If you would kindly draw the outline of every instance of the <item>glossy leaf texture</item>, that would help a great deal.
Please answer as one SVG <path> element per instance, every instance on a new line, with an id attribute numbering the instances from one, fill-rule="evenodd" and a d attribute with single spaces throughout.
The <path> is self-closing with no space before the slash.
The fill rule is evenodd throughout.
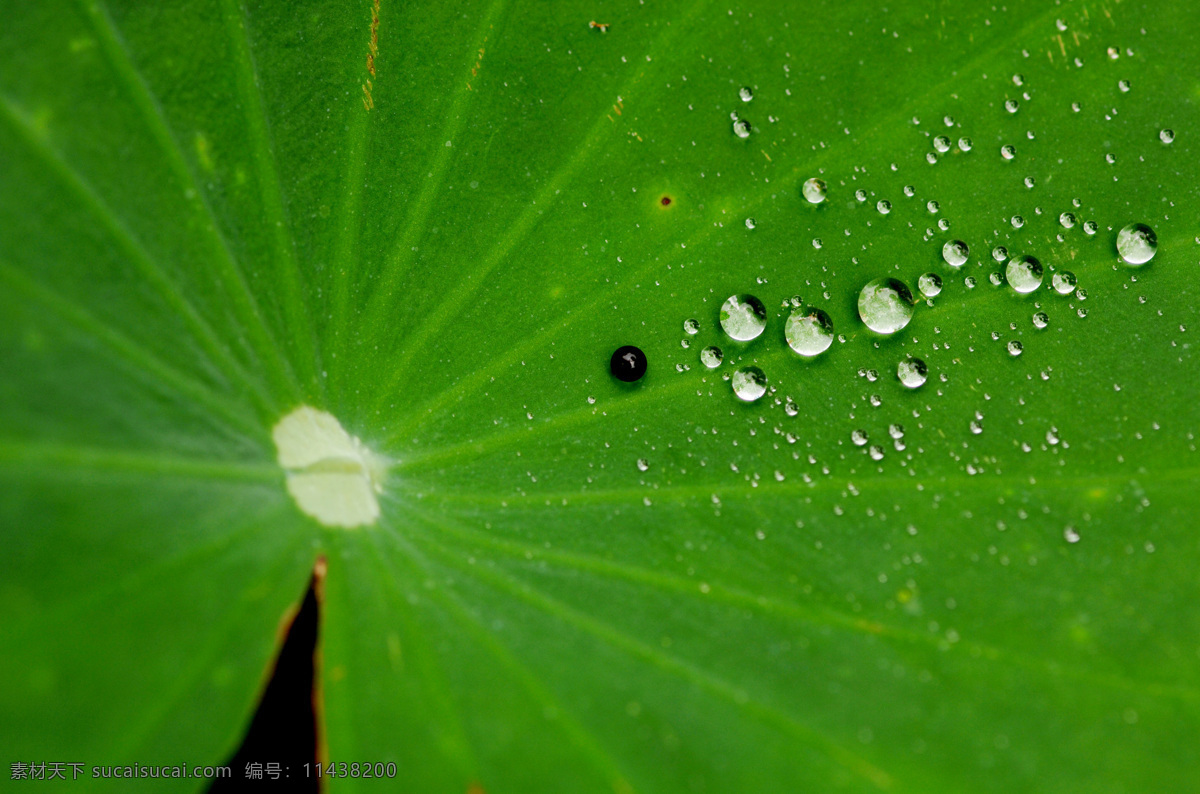
<path id="1" fill-rule="evenodd" d="M 218 764 L 236 749 L 289 616 L 318 558 L 326 559 L 319 658 L 322 735 L 328 760 L 396 763 L 406 791 L 1184 791 L 1194 787 L 1200 712 L 1200 587 L 1196 576 L 1198 175 L 1197 45 L 1187 4 L 1115 2 L 909 3 L 410 3 L 58 0 L 4 4 L 0 37 L 0 572 L 0 741 L 11 760 Z M 321 526 L 290 498 L 270 430 L 300 404 L 326 411 L 387 463 L 377 524 L 350 530 Z M 857 314 L 861 287 L 879 277 L 901 280 L 917 297 L 911 323 L 888 337 L 871 332 Z M 804 359 L 784 342 L 793 300 L 827 314 L 837 338 L 824 353 Z M 747 293 L 766 305 L 766 331 L 744 343 L 721 332 L 720 304 Z M 1132 222 L 1155 230 L 1157 254 L 1138 268 L 1117 257 L 1117 232 Z M 627 385 L 608 374 L 611 352 L 629 343 L 646 351 L 647 376 Z M 766 373 L 767 394 L 750 404 L 735 397 L 729 376 L 750 365 Z M 1042 284 L 1026 295 L 1008 260 L 1039 259 Z M 910 391 L 895 375 L 909 355 L 928 364 L 928 382 Z M 944 288 L 928 301 L 916 289 L 922 273 L 938 274 Z M 397 785 L 339 776 L 332 792 Z M 969 249 L 961 267 L 947 264 L 942 246 L 957 239 Z M 805 198 L 807 179 L 826 183 L 824 202 Z M 1077 292 L 1052 289 L 1065 270 L 1078 277 Z M 710 344 L 725 352 L 715 370 L 700 363 Z"/>

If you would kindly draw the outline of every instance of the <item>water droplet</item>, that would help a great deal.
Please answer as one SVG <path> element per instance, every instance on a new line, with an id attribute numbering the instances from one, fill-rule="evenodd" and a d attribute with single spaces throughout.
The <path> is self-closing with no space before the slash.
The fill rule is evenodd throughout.
<path id="1" fill-rule="evenodd" d="M 1014 114 L 1018 111 L 1019 107 L 1019 102 L 1014 99 L 1007 99 L 1004 104 L 1005 108 L 1010 114 Z"/>
<path id="2" fill-rule="evenodd" d="M 1008 250 L 1003 246 L 997 246 L 993 248 L 991 253 L 993 258 L 998 262 L 1004 262 L 1008 257 Z"/>
<path id="3" fill-rule="evenodd" d="M 1116 160 L 1115 154 L 1111 153 L 1107 153 L 1105 156 L 1106 163 L 1113 164 L 1117 161 Z"/>
<path id="4" fill-rule="evenodd" d="M 998 272 L 993 272 L 989 274 L 989 282 L 995 286 L 999 286 L 1003 283 L 1003 279 L 1002 275 Z"/>
<path id="5" fill-rule="evenodd" d="M 872 445 L 869 449 L 869 454 L 872 459 L 876 461 L 882 460 L 884 457 L 884 451 L 882 447 L 878 445 Z"/>
<path id="6" fill-rule="evenodd" d="M 798 415 L 799 411 L 798 405 L 792 397 L 788 396 L 786 399 L 784 407 L 785 413 L 789 416 L 793 417 Z"/>
<path id="7" fill-rule="evenodd" d="M 681 347 L 685 349 L 690 348 L 691 339 L 685 338 L 681 340 Z"/>
<path id="8" fill-rule="evenodd" d="M 1168 144 L 1172 143 L 1175 137 L 1174 131 L 1168 128 L 1165 128 L 1160 131 L 1159 137 L 1163 144 Z"/>
<path id="9" fill-rule="evenodd" d="M 647 459 L 643 458 L 639 458 L 636 462 L 637 469 L 643 472 L 647 471 L 649 468 L 649 463 Z"/>
<path id="10" fill-rule="evenodd" d="M 927 211 L 931 214 L 937 214 L 940 210 L 940 205 L 938 201 L 934 200 L 929 200 L 926 205 Z"/>
<path id="11" fill-rule="evenodd" d="M 1155 233 L 1149 226 L 1139 223 L 1134 223 L 1125 226 L 1119 231 L 1116 244 L 1118 253 L 1125 262 L 1139 267 L 1152 259 L 1156 252 L 1157 246 L 1157 238 Z"/>
<path id="12" fill-rule="evenodd" d="M 1075 289 L 1077 282 L 1076 276 L 1070 271 L 1063 270 L 1053 274 L 1052 279 L 1052 287 L 1061 295 L 1069 295 Z"/>
<path id="13" fill-rule="evenodd" d="M 913 297 L 907 286 L 894 278 L 879 278 L 870 282 L 862 288 L 858 301 L 858 312 L 864 323 L 872 330 L 878 333 L 888 335 L 903 329 L 913 317 Z"/>
<path id="14" fill-rule="evenodd" d="M 1048 324 L 1049 319 L 1047 313 L 1039 311 L 1032 315 L 1032 322 L 1035 327 L 1039 329 L 1044 329 Z"/>
<path id="15" fill-rule="evenodd" d="M 904 386 L 910 389 L 917 389 L 926 382 L 928 374 L 927 364 L 921 359 L 910 356 L 898 362 L 897 371 L 897 377 Z"/>
<path id="16" fill-rule="evenodd" d="M 749 341 L 759 336 L 765 328 L 767 317 L 765 308 L 761 301 L 753 295 L 744 294 L 731 296 L 725 301 L 720 310 L 720 323 L 724 331 L 732 338 L 739 341 Z"/>
<path id="17" fill-rule="evenodd" d="M 1074 227 L 1076 223 L 1076 217 L 1073 213 L 1067 212 L 1060 213 L 1059 220 L 1060 224 L 1065 228 L 1069 229 Z"/>
<path id="18" fill-rule="evenodd" d="M 739 96 L 743 102 L 750 102 L 754 97 L 752 89 L 749 87 L 743 87 L 739 89 Z"/>
<path id="19" fill-rule="evenodd" d="M 911 197 L 915 196 L 915 190 L 914 186 L 910 185 L 905 185 L 903 188 L 903 192 L 906 197 Z"/>
<path id="20" fill-rule="evenodd" d="M 973 289 L 976 285 L 976 278 L 968 276 L 964 278 L 964 284 L 967 289 Z"/>
<path id="21" fill-rule="evenodd" d="M 1063 531 L 1063 538 L 1069 543 L 1073 544 L 1079 542 L 1081 536 L 1075 528 L 1071 526 L 1066 526 Z"/>
<path id="22" fill-rule="evenodd" d="M 1023 217 L 1019 215 L 1013 215 L 1010 222 L 1014 229 L 1023 227 L 1025 222 Z"/>
<path id="23" fill-rule="evenodd" d="M 1024 178 L 1023 183 L 1027 189 L 1031 189 L 1035 187 L 1036 183 L 1036 179 L 1032 176 L 1028 176 Z"/>
<path id="24" fill-rule="evenodd" d="M 935 273 L 930 272 L 921 275 L 918 279 L 918 288 L 923 297 L 930 298 L 937 296 L 942 291 L 942 279 Z"/>
<path id="25" fill-rule="evenodd" d="M 976 419 L 972 419 L 969 423 L 969 428 L 971 433 L 977 435 L 981 434 L 983 431 L 983 427 L 980 420 Z"/>
<path id="26" fill-rule="evenodd" d="M 698 333 L 700 329 L 699 322 L 693 318 L 686 319 L 683 324 L 683 330 L 690 335 L 694 335 Z"/>
<path id="27" fill-rule="evenodd" d="M 1024 83 L 1024 76 L 1018 73 L 1013 75 L 1012 78 L 1014 85 L 1018 86 L 1022 86 Z"/>
<path id="28" fill-rule="evenodd" d="M 1007 343 L 1007 349 L 1010 356 L 1016 357 L 1021 355 L 1023 351 L 1023 346 L 1021 342 L 1016 340 L 1012 340 Z"/>
<path id="29" fill-rule="evenodd" d="M 1118 87 L 1121 92 L 1125 93 L 1131 91 L 1131 83 L 1127 80 L 1120 80 L 1118 83 Z"/>
<path id="30" fill-rule="evenodd" d="M 861 203 L 867 201 L 868 195 L 866 191 L 862 189 L 857 189 L 854 195 L 857 201 Z"/>
<path id="31" fill-rule="evenodd" d="M 812 204 L 819 204 L 825 200 L 827 189 L 826 183 L 821 179 L 813 177 L 806 180 L 802 186 L 802 192 L 805 199 Z"/>
<path id="32" fill-rule="evenodd" d="M 644 352 L 635 346 L 626 345 L 615 350 L 610 359 L 610 370 L 613 375 L 624 382 L 633 382 L 639 380 L 646 372 L 648 363 Z"/>
<path id="33" fill-rule="evenodd" d="M 966 152 L 971 150 L 973 144 L 971 138 L 967 137 L 961 137 L 958 141 L 958 146 L 961 151 Z"/>
<path id="34" fill-rule="evenodd" d="M 1011 287 L 1017 292 L 1023 294 L 1033 292 L 1041 285 L 1043 277 L 1043 268 L 1040 262 L 1034 257 L 1026 255 L 1009 260 L 1005 273 L 1006 279 Z"/>
<path id="35" fill-rule="evenodd" d="M 812 357 L 819 355 L 830 347 L 834 339 L 833 323 L 827 314 L 819 309 L 811 308 L 806 311 L 796 310 L 791 313 L 785 322 L 785 338 L 789 346 L 797 353 L 803 356 Z"/>
<path id="36" fill-rule="evenodd" d="M 933 141 L 933 145 L 937 152 L 942 153 L 948 152 L 951 147 L 951 140 L 946 136 L 936 136 Z"/>
<path id="37" fill-rule="evenodd" d="M 967 262 L 969 254 L 969 248 L 966 243 L 960 240 L 954 240 L 944 243 L 942 250 L 942 254 L 945 261 L 950 265 L 954 267 L 960 267 Z"/>
<path id="38" fill-rule="evenodd" d="M 1005 144 L 1007 145 L 1002 146 L 1000 151 L 1002 156 L 1005 160 L 1010 160 L 1014 159 L 1016 152 L 1015 147 Z"/>
<path id="39" fill-rule="evenodd" d="M 761 398 L 766 391 L 767 378 L 761 369 L 751 366 L 735 370 L 731 381 L 733 390 L 737 397 L 746 402 L 753 402 Z"/>
<path id="40" fill-rule="evenodd" d="M 732 130 L 737 137 L 744 139 L 749 137 L 751 133 L 751 125 L 747 120 L 739 118 L 733 121 L 732 126 Z"/>
<path id="41" fill-rule="evenodd" d="M 750 216 L 745 219 L 745 224 L 746 228 L 752 230 L 756 228 L 756 220 Z"/>
<path id="42" fill-rule="evenodd" d="M 868 434 L 863 430 L 857 429 L 851 432 L 851 441 L 857 446 L 863 446 L 867 444 L 869 440 Z"/>
<path id="43" fill-rule="evenodd" d="M 891 203 L 886 200 L 881 200 L 877 202 L 877 209 L 879 213 L 885 215 L 891 212 Z"/>
<path id="44" fill-rule="evenodd" d="M 1098 224 L 1092 220 L 1088 220 L 1083 225 L 1083 230 L 1088 236 L 1092 236 L 1096 234 L 1098 230 Z"/>
<path id="45" fill-rule="evenodd" d="M 719 347 L 713 346 L 707 346 L 700 353 L 700 360 L 703 365 L 710 369 L 715 369 L 721 365 L 723 358 L 723 352 Z"/>

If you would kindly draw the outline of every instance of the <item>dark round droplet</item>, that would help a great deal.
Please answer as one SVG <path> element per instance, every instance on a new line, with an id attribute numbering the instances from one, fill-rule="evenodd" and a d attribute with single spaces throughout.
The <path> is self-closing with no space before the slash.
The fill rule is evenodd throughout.
<path id="1" fill-rule="evenodd" d="M 635 346 L 626 345 L 619 348 L 613 353 L 610 362 L 610 370 L 615 377 L 624 382 L 633 382 L 642 378 L 647 370 L 647 358 L 643 351 Z"/>
<path id="2" fill-rule="evenodd" d="M 672 202 L 671 196 L 663 196 L 660 200 L 661 205 L 665 207 L 670 205 Z"/>

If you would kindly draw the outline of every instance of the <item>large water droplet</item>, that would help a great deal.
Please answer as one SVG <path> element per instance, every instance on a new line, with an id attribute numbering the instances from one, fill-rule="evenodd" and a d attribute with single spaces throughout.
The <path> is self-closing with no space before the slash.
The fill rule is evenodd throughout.
<path id="1" fill-rule="evenodd" d="M 942 250 L 942 254 L 945 261 L 953 267 L 960 267 L 967 262 L 969 254 L 969 248 L 967 244 L 960 240 L 953 240 L 945 243 Z"/>
<path id="2" fill-rule="evenodd" d="M 1126 263 L 1137 266 L 1144 264 L 1152 259 L 1157 249 L 1157 238 L 1155 233 L 1149 226 L 1139 223 L 1133 223 L 1124 227 L 1118 232 L 1117 241 L 1117 252 Z"/>
<path id="3" fill-rule="evenodd" d="M 766 391 L 767 378 L 761 369 L 749 365 L 738 370 L 732 375 L 732 388 L 737 397 L 747 402 L 752 402 L 761 398 Z"/>
<path id="4" fill-rule="evenodd" d="M 824 201 L 826 197 L 827 186 L 823 180 L 814 177 L 806 180 L 802 186 L 802 192 L 805 199 L 812 204 L 818 204 Z"/>
<path id="5" fill-rule="evenodd" d="M 921 359 L 909 356 L 898 363 L 897 370 L 897 376 L 903 385 L 910 389 L 918 388 L 926 383 L 928 371 L 926 363 Z"/>
<path id="6" fill-rule="evenodd" d="M 792 312 L 785 322 L 785 337 L 788 344 L 795 352 L 803 356 L 811 357 L 819 355 L 830 347 L 834 339 L 833 323 L 827 314 L 819 309 L 811 308 L 806 311 L 797 310 Z"/>
<path id="7" fill-rule="evenodd" d="M 723 352 L 719 347 L 713 346 L 707 346 L 700 353 L 700 360 L 707 368 L 712 369 L 719 367 L 723 360 Z"/>
<path id="8" fill-rule="evenodd" d="M 862 288 L 858 301 L 858 311 L 863 322 L 872 330 L 881 334 L 892 334 L 904 328 L 913 316 L 913 297 L 907 286 L 894 278 L 880 278 L 872 281 Z"/>
<path id="9" fill-rule="evenodd" d="M 749 341 L 759 336 L 765 328 L 767 316 L 765 308 L 761 301 L 753 295 L 744 294 L 731 296 L 725 301 L 720 310 L 720 323 L 724 331 L 732 338 L 739 341 Z"/>
<path id="10" fill-rule="evenodd" d="M 1007 264 L 1005 273 L 1006 279 L 1011 287 L 1017 292 L 1023 294 L 1033 292 L 1041 285 L 1043 277 L 1043 268 L 1041 264 L 1036 258 L 1026 255 L 1012 259 Z"/>

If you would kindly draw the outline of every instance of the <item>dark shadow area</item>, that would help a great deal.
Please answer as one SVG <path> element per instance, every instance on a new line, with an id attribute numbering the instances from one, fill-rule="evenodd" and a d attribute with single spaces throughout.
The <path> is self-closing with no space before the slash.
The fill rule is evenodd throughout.
<path id="1" fill-rule="evenodd" d="M 319 793 L 319 781 L 311 767 L 316 763 L 317 743 L 316 717 L 314 709 L 314 655 L 318 634 L 319 606 L 313 580 L 305 595 L 300 609 L 291 625 L 276 662 L 275 668 L 241 746 L 228 762 L 232 773 L 231 778 L 215 780 L 209 790 L 210 794 L 271 789 Z"/>

